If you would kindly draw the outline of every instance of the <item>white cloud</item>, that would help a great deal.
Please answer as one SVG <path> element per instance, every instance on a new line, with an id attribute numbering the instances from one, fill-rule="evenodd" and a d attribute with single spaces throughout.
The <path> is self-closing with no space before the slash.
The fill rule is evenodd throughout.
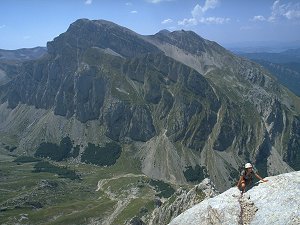
<path id="1" fill-rule="evenodd" d="M 131 6 L 133 4 L 130 2 L 125 3 L 126 6 Z"/>
<path id="2" fill-rule="evenodd" d="M 138 11 L 134 10 L 129 13 L 135 14 L 139 12 Z"/>
<path id="3" fill-rule="evenodd" d="M 197 25 L 198 23 L 198 21 L 194 18 L 192 18 L 188 19 L 186 18 L 181 21 L 178 21 L 178 25 L 185 26 Z"/>
<path id="4" fill-rule="evenodd" d="M 300 18 L 300 10 L 290 10 L 288 11 L 283 15 L 288 19 L 293 19 Z"/>
<path id="5" fill-rule="evenodd" d="M 298 3 L 291 3 L 281 4 L 280 0 L 276 0 L 273 4 L 271 8 L 271 15 L 268 19 L 269 22 L 274 22 L 282 18 L 288 19 L 288 20 L 300 18 L 300 4 Z"/>
<path id="6" fill-rule="evenodd" d="M 282 8 L 285 6 L 280 5 L 280 1 L 278 0 L 276 0 L 273 4 L 271 8 L 272 10 L 271 15 L 268 19 L 268 21 L 273 22 L 275 21 L 277 17 L 284 13 L 284 9 Z"/>
<path id="7" fill-rule="evenodd" d="M 160 23 L 165 24 L 172 23 L 173 21 L 173 20 L 169 18 L 164 20 Z"/>
<path id="8" fill-rule="evenodd" d="M 221 24 L 228 23 L 230 20 L 230 18 L 216 17 L 203 17 L 200 19 L 199 20 L 200 23 L 209 24 Z"/>
<path id="9" fill-rule="evenodd" d="M 271 15 L 268 17 L 261 15 L 254 16 L 250 21 L 258 22 L 258 21 L 262 22 L 261 21 L 275 22 L 279 20 L 285 19 L 290 20 L 295 19 L 299 19 L 300 17 L 300 3 L 295 3 L 291 2 L 287 3 L 281 3 L 281 0 L 275 0 L 271 7 Z"/>
<path id="10" fill-rule="evenodd" d="M 204 14 L 203 9 L 199 4 L 197 4 L 192 11 L 193 12 L 191 12 L 193 17 L 198 17 L 203 15 Z"/>
<path id="11" fill-rule="evenodd" d="M 198 4 L 196 5 L 192 11 L 192 16 L 195 17 L 203 16 L 203 15 L 207 10 L 212 9 L 213 9 L 218 6 L 219 2 L 219 0 L 206 0 L 203 6 L 201 6 Z"/>
<path id="12" fill-rule="evenodd" d="M 84 4 L 85 3 L 87 5 L 93 4 L 92 3 L 93 0 L 85 0 Z"/>
<path id="13" fill-rule="evenodd" d="M 230 20 L 230 18 L 218 17 L 206 17 L 204 16 L 207 10 L 212 9 L 216 8 L 219 5 L 220 1 L 218 0 L 207 0 L 203 3 L 205 4 L 202 6 L 198 4 L 195 6 L 191 12 L 192 16 L 192 18 L 186 18 L 180 21 L 178 21 L 178 25 L 187 26 L 197 25 L 201 23 L 204 24 L 224 24 L 229 22 Z"/>
<path id="14" fill-rule="evenodd" d="M 0 29 L 5 28 L 7 26 L 3 24 L 4 25 L 0 25 Z"/>
<path id="15" fill-rule="evenodd" d="M 252 21 L 266 21 L 266 18 L 265 17 L 261 15 L 256 15 L 258 16 L 254 16 L 251 20 Z"/>

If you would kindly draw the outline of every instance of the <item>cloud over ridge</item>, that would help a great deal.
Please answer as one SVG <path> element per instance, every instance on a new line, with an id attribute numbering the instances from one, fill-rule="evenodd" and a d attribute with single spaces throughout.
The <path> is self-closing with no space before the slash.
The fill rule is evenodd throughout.
<path id="1" fill-rule="evenodd" d="M 182 20 L 178 21 L 178 25 L 187 26 L 192 26 L 200 24 L 221 24 L 228 23 L 230 20 L 230 18 L 218 17 L 211 16 L 209 17 L 205 17 L 205 14 L 208 10 L 216 8 L 220 4 L 220 0 L 207 0 L 203 3 L 205 4 L 202 6 L 198 4 L 195 6 L 191 12 L 192 16 L 192 18 L 185 18 Z"/>

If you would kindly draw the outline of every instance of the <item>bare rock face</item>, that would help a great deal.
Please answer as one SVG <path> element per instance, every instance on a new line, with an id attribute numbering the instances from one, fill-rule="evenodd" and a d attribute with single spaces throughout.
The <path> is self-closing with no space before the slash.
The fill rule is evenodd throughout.
<path id="1" fill-rule="evenodd" d="M 188 192 L 180 188 L 176 193 L 177 195 L 175 200 L 171 203 L 164 204 L 160 207 L 156 208 L 153 212 L 151 218 L 148 223 L 150 225 L 157 225 L 166 224 L 177 216 L 181 213 L 202 201 L 205 199 L 211 198 L 215 196 L 219 193 L 216 189 L 212 182 L 207 178 L 197 185 Z"/>
<path id="2" fill-rule="evenodd" d="M 183 213 L 170 222 L 170 225 L 179 225 L 214 224 L 231 225 L 250 224 L 254 225 L 283 224 L 295 225 L 300 223 L 300 171 L 299 171 L 266 178 L 269 181 L 265 183 L 258 183 L 251 189 L 242 196 L 236 186 L 213 198 L 207 199 Z"/>

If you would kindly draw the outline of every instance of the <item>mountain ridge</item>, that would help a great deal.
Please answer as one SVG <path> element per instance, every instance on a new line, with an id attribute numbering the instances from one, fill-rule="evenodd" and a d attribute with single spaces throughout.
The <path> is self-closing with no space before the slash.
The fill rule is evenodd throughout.
<path id="1" fill-rule="evenodd" d="M 244 57 L 248 58 L 256 62 L 261 65 L 272 73 L 277 79 L 281 83 L 288 88 L 297 95 L 299 96 L 300 94 L 298 86 L 300 85 L 300 66 L 299 68 L 300 63 L 300 59 L 299 48 L 297 49 L 291 49 L 278 53 L 263 53 L 265 52 L 257 53 L 248 53 L 238 54 Z"/>
<path id="2" fill-rule="evenodd" d="M 167 33 L 161 32 L 152 36 L 143 36 L 110 22 L 83 20 L 74 21 L 67 31 L 48 43 L 48 55 L 38 60 L 23 63 L 14 80 L 0 87 L 1 105 L 0 131 L 3 133 L 2 142 L 18 146 L 14 154 L 33 154 L 42 142 L 59 143 L 67 135 L 77 145 L 81 146 L 79 155 L 76 160 L 80 162 L 82 155 L 89 143 L 103 146 L 107 143 L 116 142 L 122 146 L 128 146 L 136 151 L 131 157 L 140 161 L 142 172 L 152 178 L 181 183 L 201 181 L 205 176 L 209 176 L 220 190 L 228 189 L 235 181 L 239 166 L 245 161 L 253 161 L 262 173 L 276 174 L 297 169 L 300 155 L 298 150 L 300 133 L 298 129 L 300 100 L 279 86 L 269 73 L 263 70 L 256 64 L 233 55 L 217 44 L 203 39 L 192 32 L 180 31 Z M 195 44 L 195 49 L 188 45 L 189 41 Z"/>
<path id="3" fill-rule="evenodd" d="M 21 62 L 30 60 L 34 60 L 39 58 L 43 56 L 46 52 L 47 51 L 45 47 L 36 47 L 32 48 L 25 48 L 13 50 L 8 50 L 0 49 L 0 62 L 7 62 L 7 63 L 16 61 L 17 62 Z"/>

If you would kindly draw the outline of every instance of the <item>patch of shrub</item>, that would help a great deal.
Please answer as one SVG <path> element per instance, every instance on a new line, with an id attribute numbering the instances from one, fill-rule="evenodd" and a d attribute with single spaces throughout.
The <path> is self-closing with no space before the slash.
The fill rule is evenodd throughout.
<path id="1" fill-rule="evenodd" d="M 12 152 L 16 149 L 18 148 L 14 146 L 11 147 L 7 145 L 4 147 L 4 148 L 9 151 Z"/>
<path id="2" fill-rule="evenodd" d="M 139 217 L 135 217 L 130 220 L 130 225 L 146 225 Z"/>
<path id="3" fill-rule="evenodd" d="M 25 202 L 25 205 L 27 205 L 32 208 L 34 209 L 38 209 L 43 208 L 43 207 L 42 203 L 38 202 L 30 201 L 32 202 Z"/>
<path id="4" fill-rule="evenodd" d="M 158 180 L 150 180 L 149 185 L 150 185 L 155 188 L 155 190 L 159 193 L 156 196 L 160 197 L 161 199 L 161 197 L 168 198 L 174 194 L 175 192 L 175 191 L 172 187 L 172 186 L 162 181 Z"/>
<path id="5" fill-rule="evenodd" d="M 22 163 L 26 163 L 37 162 L 41 160 L 34 157 L 28 156 L 20 156 L 13 161 L 13 162 Z"/>
<path id="6" fill-rule="evenodd" d="M 142 216 L 143 215 L 147 214 L 149 210 L 145 207 L 141 207 L 143 208 L 140 208 L 139 212 Z"/>
<path id="7" fill-rule="evenodd" d="M 88 143 L 88 145 L 83 153 L 81 157 L 82 162 L 94 164 L 100 166 L 109 166 L 115 164 L 117 159 L 120 157 L 121 151 L 121 146 L 114 142 L 110 142 L 112 143 L 108 143 L 103 147 L 97 146 L 91 143 Z"/>
<path id="8" fill-rule="evenodd" d="M 205 167 L 203 166 L 196 165 L 194 169 L 190 166 L 186 167 L 186 169 L 187 170 L 183 171 L 185 177 L 188 182 L 200 182 L 207 177 L 207 172 Z"/>
<path id="9" fill-rule="evenodd" d="M 46 142 L 44 142 L 40 144 L 37 150 L 34 155 L 34 156 L 44 158 L 50 157 L 49 158 L 56 161 L 60 161 L 63 160 L 64 156 L 60 150 L 60 149 L 59 145 L 51 143 Z"/>
<path id="10" fill-rule="evenodd" d="M 58 145 L 53 143 L 45 142 L 41 143 L 36 151 L 34 155 L 35 157 L 48 158 L 48 157 L 53 160 L 56 161 L 62 161 L 70 157 L 77 157 L 79 154 L 79 145 L 74 148 L 70 138 L 69 137 L 65 137 L 61 140 L 60 145 Z"/>
<path id="11" fill-rule="evenodd" d="M 70 158 L 71 157 L 75 158 L 79 156 L 80 148 L 80 147 L 81 146 L 77 145 L 71 150 L 70 154 Z"/>
<path id="12" fill-rule="evenodd" d="M 80 179 L 80 176 L 76 174 L 77 173 L 73 170 L 71 170 L 66 167 L 62 167 L 56 166 L 48 162 L 42 161 L 40 162 L 39 162 L 34 166 L 34 170 L 33 172 L 37 173 L 44 172 L 53 173 L 58 175 L 63 178 L 68 178 L 72 180 L 79 179 Z"/>

